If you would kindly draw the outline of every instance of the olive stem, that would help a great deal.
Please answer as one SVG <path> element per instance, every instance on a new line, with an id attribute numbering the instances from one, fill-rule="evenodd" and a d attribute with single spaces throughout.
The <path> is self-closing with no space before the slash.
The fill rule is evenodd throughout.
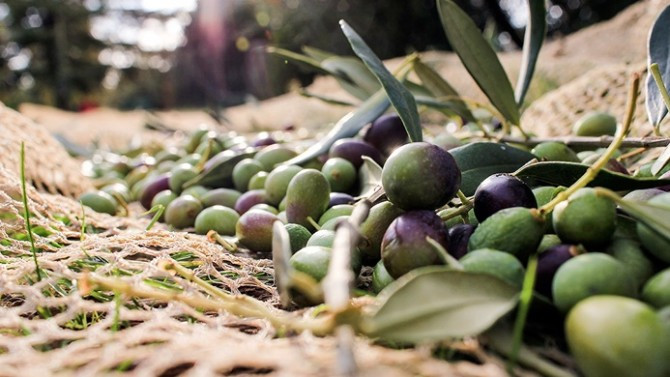
<path id="1" fill-rule="evenodd" d="M 447 250 L 440 244 L 431 237 L 426 237 L 426 241 L 434 248 L 441 258 L 445 264 L 452 268 L 456 270 L 462 270 L 464 269 L 462 265 L 459 261 L 449 254 Z"/>
<path id="2" fill-rule="evenodd" d="M 629 152 L 623 154 L 616 159 L 618 161 L 622 161 L 627 159 L 638 155 L 648 150 L 645 148 L 637 148 Z"/>
<path id="3" fill-rule="evenodd" d="M 516 316 L 513 332 L 513 340 L 510 358 L 508 366 L 508 371 L 511 375 L 511 371 L 517 362 L 523 338 L 523 332 L 533 294 L 538 260 L 537 254 L 533 253 L 529 258 L 526 271 L 523 282 L 520 298 L 519 309 Z"/>
<path id="4" fill-rule="evenodd" d="M 156 224 L 163 214 L 165 210 L 165 206 L 161 204 L 157 204 L 157 205 L 153 207 L 143 215 L 147 215 L 153 213 L 155 213 L 150 222 L 147 226 L 145 230 L 148 231 L 152 229 L 155 224 Z"/>
<path id="5" fill-rule="evenodd" d="M 215 242 L 219 244 L 224 247 L 225 250 L 231 253 L 234 253 L 238 251 L 238 246 L 232 243 L 231 243 L 221 236 L 214 230 L 210 230 L 206 235 L 207 239 L 211 241 L 211 242 Z"/>
<path id="6" fill-rule="evenodd" d="M 640 80 L 639 74 L 634 74 L 631 82 L 626 111 L 622 126 L 618 127 L 614 138 L 607 149 L 587 170 L 576 182 L 565 190 L 561 192 L 552 200 L 539 209 L 540 215 L 543 215 L 552 210 L 559 203 L 565 200 L 576 191 L 584 187 L 594 179 L 602 168 L 604 168 L 615 152 L 620 146 L 622 141 L 629 131 L 634 113 L 637 99 Z"/>
<path id="7" fill-rule="evenodd" d="M 461 202 L 462 203 L 466 205 L 472 205 L 472 203 L 470 199 L 460 190 L 458 190 L 457 195 Z"/>
<path id="8" fill-rule="evenodd" d="M 27 236 L 31 245 L 30 248 L 35 266 L 37 277 L 37 282 L 41 281 L 41 271 L 36 254 L 37 252 L 35 245 L 32 227 L 30 220 L 30 212 L 28 207 L 25 170 L 25 143 L 21 141 L 20 158 L 20 174 L 22 195 L 23 209 L 24 220 Z"/>
<path id="9" fill-rule="evenodd" d="M 317 231 L 321 230 L 321 226 L 310 216 L 309 215 L 306 219 L 316 230 Z"/>
<path id="10" fill-rule="evenodd" d="M 612 142 L 614 137 L 610 136 L 592 137 L 567 136 L 561 137 L 535 138 L 526 139 L 510 136 L 502 136 L 496 139 L 506 143 L 520 144 L 528 146 L 535 146 L 542 143 L 549 142 L 559 142 L 571 147 L 608 147 Z M 624 138 L 620 146 L 626 148 L 649 148 L 664 147 L 670 144 L 670 138 L 651 137 L 653 138 L 645 137 L 641 138 L 638 137 L 634 138 Z"/>
<path id="11" fill-rule="evenodd" d="M 670 95 L 664 83 L 657 62 L 650 65 L 649 69 L 656 84 L 667 109 L 670 110 Z M 660 129 L 659 125 L 654 126 L 654 132 L 656 135 L 660 135 Z"/>
<path id="12" fill-rule="evenodd" d="M 470 204 L 464 204 L 457 209 L 445 215 L 441 216 L 442 221 L 446 221 L 458 216 L 464 215 L 473 208 L 473 203 L 468 203 Z"/>

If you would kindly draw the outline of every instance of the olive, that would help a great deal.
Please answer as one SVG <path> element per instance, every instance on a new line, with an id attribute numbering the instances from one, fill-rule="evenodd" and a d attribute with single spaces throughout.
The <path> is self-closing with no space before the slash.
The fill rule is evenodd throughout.
<path id="1" fill-rule="evenodd" d="M 634 299 L 605 295 L 584 299 L 568 314 L 565 324 L 566 340 L 581 372 L 587 377 L 608 377 L 612 376 L 629 377 L 643 376 L 648 377 L 666 377 L 670 375 L 670 330 L 659 315 L 650 307 Z"/>
<path id="2" fill-rule="evenodd" d="M 482 222 L 495 213 L 503 209 L 515 207 L 536 208 L 537 204 L 536 199 L 531 189 L 522 181 L 513 175 L 507 174 L 495 174 L 485 179 L 478 187 L 475 193 L 474 200 L 474 212 L 479 222 Z"/>
<path id="3" fill-rule="evenodd" d="M 251 191 L 252 190 L 259 190 L 264 189 L 266 182 L 267 179 L 269 174 L 268 173 L 264 171 L 260 171 L 252 176 L 249 181 L 248 185 L 247 190 Z"/>
<path id="4" fill-rule="evenodd" d="M 381 256 L 387 270 L 392 277 L 397 278 L 414 269 L 422 266 L 442 264 L 440 256 L 426 238 L 430 237 L 445 248 L 447 243 L 447 232 L 440 218 L 432 211 L 412 211 L 400 215 L 391 223 L 384 235 L 381 246 Z"/>
<path id="5" fill-rule="evenodd" d="M 636 290 L 642 286 L 653 274 L 654 268 L 652 261 L 645 256 L 638 241 L 626 238 L 617 238 L 619 239 L 614 239 L 607 249 L 607 252 L 622 263 L 630 273 L 635 283 Z"/>
<path id="6" fill-rule="evenodd" d="M 256 139 L 251 143 L 251 146 L 256 147 L 260 147 L 272 145 L 277 144 L 277 141 L 273 138 L 266 132 L 265 132 L 258 134 Z"/>
<path id="7" fill-rule="evenodd" d="M 327 247 L 319 246 L 307 246 L 297 251 L 290 259 L 289 262 L 293 268 L 310 276 L 317 281 L 320 281 L 327 275 L 329 263 L 332 255 L 332 249 Z"/>
<path id="8" fill-rule="evenodd" d="M 393 277 L 389 274 L 384 265 L 380 259 L 374 267 L 372 277 L 371 287 L 373 292 L 377 293 L 381 292 L 384 288 L 394 281 Z"/>
<path id="9" fill-rule="evenodd" d="M 461 173 L 453 157 L 446 151 L 434 145 L 423 142 L 415 142 L 403 146 L 395 150 L 388 159 L 382 171 L 382 185 L 389 200 L 394 204 L 404 210 L 421 209 L 435 209 L 445 204 L 455 196 L 460 186 L 461 180 Z"/>
<path id="10" fill-rule="evenodd" d="M 495 213 L 479 225 L 472 234 L 468 243 L 468 250 L 474 250 L 488 248 L 507 252 L 512 254 L 523 261 L 529 255 L 536 250 L 543 237 L 545 224 L 544 219 L 533 210 L 522 207 L 514 207 L 504 209 Z"/>
<path id="11" fill-rule="evenodd" d="M 260 204 L 256 204 L 249 209 L 250 210 L 254 209 L 259 210 L 266 211 L 273 214 L 277 215 L 278 214 L 278 210 L 270 205 L 269 205 L 265 203 L 258 203 Z"/>
<path id="12" fill-rule="evenodd" d="M 272 237 L 273 233 L 272 229 L 274 222 L 279 221 L 276 215 L 263 210 L 250 210 L 241 215 L 236 225 L 236 236 L 241 244 L 251 250 L 258 252 L 270 252 L 272 249 Z"/>
<path id="13" fill-rule="evenodd" d="M 561 202 L 554 208 L 552 216 L 554 230 L 562 241 L 575 244 L 584 244 L 588 246 L 596 246 L 606 244 L 612 237 L 616 228 L 616 205 L 611 199 L 597 194 L 593 188 L 583 188 L 578 190 L 565 201 Z"/>
<path id="14" fill-rule="evenodd" d="M 182 188 L 185 183 L 195 178 L 198 174 L 192 165 L 184 163 L 177 165 L 171 170 L 171 174 L 169 178 L 169 183 L 170 189 L 174 192 L 178 194 L 182 192 Z"/>
<path id="15" fill-rule="evenodd" d="M 403 211 L 389 201 L 385 201 L 375 205 L 371 208 L 367 217 L 359 228 L 361 237 L 358 246 L 366 263 L 372 265 L 381 259 L 381 246 L 384 235 L 389 226 Z"/>
<path id="16" fill-rule="evenodd" d="M 331 146 L 329 153 L 329 158 L 339 157 L 349 161 L 357 169 L 362 165 L 363 161 L 362 156 L 367 156 L 379 164 L 382 165 L 382 158 L 380 152 L 375 147 L 368 143 L 360 140 L 352 139 L 340 139 Z"/>
<path id="17" fill-rule="evenodd" d="M 185 156 L 180 159 L 176 161 L 176 165 L 184 164 L 188 164 L 192 166 L 196 166 L 200 161 L 202 157 L 200 154 L 193 153 Z"/>
<path id="18" fill-rule="evenodd" d="M 355 199 L 350 195 L 345 193 L 335 192 L 331 192 L 329 196 L 329 201 L 328 208 L 330 208 L 336 205 L 345 204 L 350 204 L 354 203 Z"/>
<path id="19" fill-rule="evenodd" d="M 241 192 L 247 191 L 250 179 L 257 173 L 263 170 L 263 165 L 259 162 L 250 158 L 245 159 L 237 163 L 233 169 L 232 176 L 233 182 L 236 189 Z"/>
<path id="20" fill-rule="evenodd" d="M 298 155 L 296 152 L 283 146 L 275 144 L 266 147 L 259 151 L 253 158 L 260 163 L 265 171 L 272 171 L 274 167 L 278 164 L 286 161 Z"/>
<path id="21" fill-rule="evenodd" d="M 132 170 L 125 178 L 126 184 L 131 188 L 137 183 L 141 180 L 148 176 L 150 170 L 148 166 L 139 166 Z"/>
<path id="22" fill-rule="evenodd" d="M 277 205 L 284 199 L 289 184 L 293 177 L 303 170 L 301 167 L 294 165 L 290 165 L 286 166 L 280 166 L 276 168 L 269 173 L 265 182 L 264 187 L 267 196 L 267 200 L 269 204 Z"/>
<path id="23" fill-rule="evenodd" d="M 236 190 L 224 188 L 217 188 L 209 191 L 201 197 L 201 201 L 205 207 L 210 207 L 216 205 L 220 205 L 231 208 L 235 207 L 236 202 L 242 194 Z"/>
<path id="24" fill-rule="evenodd" d="M 200 201 L 191 195 L 182 195 L 171 202 L 167 207 L 165 213 L 165 222 L 176 228 L 181 229 L 193 226 L 196 218 L 202 209 L 202 205 Z"/>
<path id="25" fill-rule="evenodd" d="M 186 152 L 193 153 L 200 144 L 203 139 L 207 137 L 208 133 L 213 136 L 216 134 L 214 132 L 209 130 L 203 126 L 200 126 L 198 129 L 192 132 L 188 141 L 185 147 Z"/>
<path id="26" fill-rule="evenodd" d="M 575 152 L 563 143 L 557 142 L 543 142 L 534 147 L 530 152 L 540 160 L 555 161 L 580 162 L 580 160 Z"/>
<path id="27" fill-rule="evenodd" d="M 167 173 L 171 171 L 176 165 L 176 162 L 171 160 L 161 161 L 156 167 L 155 170 L 159 172 L 160 173 Z"/>
<path id="28" fill-rule="evenodd" d="M 546 297 L 552 299 L 552 283 L 557 270 L 567 261 L 576 256 L 580 252 L 576 246 L 565 244 L 560 244 L 549 248 L 544 251 L 538 256 L 536 274 L 535 290 Z"/>
<path id="29" fill-rule="evenodd" d="M 560 239 L 557 235 L 553 234 L 545 234 L 537 248 L 537 253 L 542 253 L 552 247 L 560 245 L 562 243 Z"/>
<path id="30" fill-rule="evenodd" d="M 101 191 L 108 193 L 111 196 L 115 198 L 119 197 L 125 201 L 126 203 L 130 202 L 130 195 L 128 187 L 125 183 L 117 182 L 118 183 L 113 183 L 105 186 L 101 188 Z"/>
<path id="31" fill-rule="evenodd" d="M 287 188 L 286 195 L 286 212 L 289 222 L 300 224 L 310 229 L 313 227 L 307 218 L 310 217 L 316 221 L 325 211 L 328 205 L 330 198 L 330 190 L 328 182 L 320 171 L 313 169 L 304 169 L 292 178 Z"/>
<path id="32" fill-rule="evenodd" d="M 561 265 L 556 272 L 552 284 L 552 291 L 554 303 L 561 311 L 566 312 L 580 301 L 588 297 L 598 295 L 616 295 L 634 297 L 636 292 L 634 281 L 629 272 L 623 264 L 614 258 L 606 254 L 593 252 L 579 255 L 572 258 Z"/>
<path id="33" fill-rule="evenodd" d="M 388 155 L 392 153 L 394 149 L 408 142 L 408 135 L 401 119 L 397 114 L 387 114 L 381 116 L 371 123 L 370 127 L 367 129 L 363 138 L 366 142 L 372 145 L 384 154 Z"/>
<path id="34" fill-rule="evenodd" d="M 615 135 L 617 124 L 616 118 L 610 114 L 601 112 L 594 112 L 585 115 L 574 124 L 573 131 L 576 136 L 590 136 Z"/>
<path id="35" fill-rule="evenodd" d="M 312 235 L 306 228 L 298 224 L 289 223 L 284 225 L 285 229 L 289 235 L 291 251 L 294 253 L 306 246 L 308 241 Z"/>
<path id="36" fill-rule="evenodd" d="M 524 269 L 520 262 L 515 257 L 508 253 L 491 249 L 480 249 L 469 252 L 459 260 L 465 271 L 485 273 L 495 276 L 517 287 L 521 287 L 524 279 Z"/>
<path id="37" fill-rule="evenodd" d="M 353 186 L 357 177 L 357 171 L 353 164 L 342 158 L 334 157 L 327 160 L 321 170 L 324 175 L 327 179 L 330 185 L 331 191 L 345 192 L 349 191 Z"/>
<path id="38" fill-rule="evenodd" d="M 670 268 L 667 268 L 651 277 L 644 286 L 642 292 L 642 299 L 649 304 L 659 309 L 670 305 Z"/>
<path id="39" fill-rule="evenodd" d="M 155 156 L 155 164 L 159 164 L 165 161 L 176 161 L 182 157 L 182 156 L 178 149 L 174 148 L 169 148 L 158 152 Z"/>
<path id="40" fill-rule="evenodd" d="M 164 190 L 155 195 L 151 204 L 152 208 L 160 204 L 166 209 L 171 202 L 178 197 L 170 190 Z M 163 221 L 165 217 L 165 211 L 158 220 Z"/>
<path id="41" fill-rule="evenodd" d="M 153 177 L 147 181 L 146 185 L 142 191 L 140 198 L 140 202 L 143 207 L 148 210 L 151 208 L 151 203 L 154 197 L 158 192 L 169 189 L 169 179 L 170 175 L 169 174 L 163 174 Z"/>
<path id="42" fill-rule="evenodd" d="M 102 213 L 106 213 L 112 215 L 116 214 L 117 207 L 117 203 L 115 199 L 109 194 L 103 191 L 98 191 L 94 192 L 87 192 L 80 196 L 79 201 L 84 205 L 92 209 L 97 212 Z"/>
<path id="43" fill-rule="evenodd" d="M 475 230 L 475 226 L 468 224 L 458 224 L 447 229 L 448 239 L 446 248 L 447 252 L 455 258 L 458 259 L 462 258 L 467 252 L 468 244 L 470 237 Z"/>
<path id="44" fill-rule="evenodd" d="M 182 191 L 181 195 L 190 195 L 194 197 L 199 200 L 209 192 L 210 191 L 206 188 L 202 186 L 198 185 L 194 186 L 192 186 L 187 188 Z"/>
<path id="45" fill-rule="evenodd" d="M 231 236 L 235 235 L 235 227 L 239 217 L 237 212 L 230 208 L 219 205 L 215 205 L 201 211 L 195 219 L 195 231 L 199 234 L 206 234 L 211 230 L 212 230 L 221 235 Z"/>
<path id="46" fill-rule="evenodd" d="M 646 225 L 641 222 L 637 222 L 637 233 L 643 245 L 652 255 L 666 263 L 670 263 L 670 240 L 668 240 L 659 235 Z M 648 201 L 652 204 L 665 207 L 670 209 L 670 193 L 666 193 L 654 197 Z"/>
<path id="47" fill-rule="evenodd" d="M 343 221 L 347 221 L 349 217 L 345 215 L 346 216 L 340 216 L 334 217 L 325 222 L 320 228 L 323 230 L 335 230 L 339 224 Z"/>
<path id="48" fill-rule="evenodd" d="M 324 229 L 318 231 L 311 235 L 306 244 L 308 246 L 322 246 L 331 248 L 334 242 L 335 232 L 332 230 L 322 230 Z"/>
<path id="49" fill-rule="evenodd" d="M 235 204 L 234 208 L 241 216 L 246 212 L 252 207 L 257 204 L 266 203 L 266 195 L 265 190 L 252 190 L 244 193 L 239 197 Z"/>
<path id="50" fill-rule="evenodd" d="M 206 152 L 210 157 L 222 152 L 224 148 L 220 141 L 217 137 L 211 137 L 208 135 L 207 137 L 203 138 L 198 146 L 194 152 L 201 155 L 205 155 Z"/>
<path id="51" fill-rule="evenodd" d="M 328 221 L 334 218 L 342 216 L 350 216 L 353 210 L 353 205 L 343 204 L 345 205 L 339 205 L 329 208 L 319 219 L 318 223 L 321 227 Z"/>

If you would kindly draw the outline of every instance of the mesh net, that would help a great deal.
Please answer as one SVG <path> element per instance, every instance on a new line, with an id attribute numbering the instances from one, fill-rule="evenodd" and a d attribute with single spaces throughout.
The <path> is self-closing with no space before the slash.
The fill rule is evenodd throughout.
<path id="1" fill-rule="evenodd" d="M 11 143 L 4 141 L 6 152 L 0 170 L 0 376 L 90 376 L 113 375 L 164 376 L 302 376 L 338 374 L 338 342 L 332 337 L 317 337 L 307 332 L 300 334 L 279 334 L 267 319 L 237 317 L 223 310 L 200 307 L 192 302 L 217 303 L 217 299 L 194 281 L 166 271 L 163 262 L 176 260 L 192 269 L 195 275 L 224 292 L 253 297 L 268 309 L 299 319 L 312 315 L 310 310 L 287 312 L 277 308 L 279 298 L 273 285 L 271 260 L 227 253 L 203 236 L 169 231 L 159 224 L 150 231 L 144 230 L 150 221 L 131 210 L 130 217 L 114 217 L 84 209 L 74 200 L 62 195 L 45 193 L 29 185 L 27 194 L 41 279 L 37 281 L 37 274 L 22 215 L 23 207 L 18 173 L 18 140 L 27 140 L 27 175 L 42 189 L 53 188 L 63 193 L 76 194 L 91 185 L 82 177 L 64 171 L 78 171 L 77 162 L 71 159 L 38 126 L 3 108 L 3 127 L 12 130 Z M 353 347 L 360 376 L 504 376 L 504 366 L 500 359 L 484 352 L 474 339 L 458 343 L 473 361 L 449 363 L 433 358 L 429 350 L 419 349 L 395 350 L 376 345 L 364 338 L 354 338 Z M 36 153 L 46 150 L 60 158 L 50 159 L 47 171 L 36 163 Z M 96 279 L 107 279 L 117 285 L 113 288 L 90 285 Z M 87 230 L 82 238 L 81 228 L 84 222 Z M 189 297 L 188 303 L 178 297 Z"/>

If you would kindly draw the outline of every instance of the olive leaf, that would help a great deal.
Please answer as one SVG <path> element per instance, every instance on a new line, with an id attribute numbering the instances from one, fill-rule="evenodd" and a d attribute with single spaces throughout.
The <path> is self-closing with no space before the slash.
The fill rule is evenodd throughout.
<path id="1" fill-rule="evenodd" d="M 276 47 L 271 46 L 266 49 L 267 53 L 278 56 L 285 59 L 303 66 L 309 68 L 313 69 L 321 73 L 330 74 L 332 73 L 321 66 L 321 61 L 313 58 L 313 57 L 301 54 L 288 50 Z"/>
<path id="2" fill-rule="evenodd" d="M 515 97 L 518 108 L 521 108 L 532 78 L 541 47 L 545 38 L 546 28 L 546 15 L 545 0 L 528 0 L 529 15 L 525 33 L 522 59 L 522 63 L 515 91 Z"/>
<path id="3" fill-rule="evenodd" d="M 355 110 L 347 114 L 339 120 L 326 136 L 318 142 L 299 155 L 281 164 L 284 165 L 298 165 L 306 162 L 327 152 L 330 148 L 337 140 L 355 135 L 367 124 L 378 118 L 387 110 L 390 105 L 389 101 L 383 90 L 379 90 Z"/>
<path id="4" fill-rule="evenodd" d="M 342 77 L 348 77 L 350 82 L 354 83 L 355 87 L 360 89 L 364 96 L 358 98 L 364 100 L 379 90 L 381 86 L 375 77 L 358 58 L 351 57 L 333 56 L 322 61 L 321 66 L 329 71 L 339 73 L 335 77 L 343 87 L 351 84 L 339 78 Z"/>
<path id="5" fill-rule="evenodd" d="M 434 102 L 448 104 L 448 108 L 469 121 L 473 121 L 474 117 L 464 102 L 459 99 L 459 94 L 451 85 L 432 68 L 424 63 L 418 57 L 413 63 L 413 69 L 425 87 L 432 93 L 434 97 L 441 98 L 454 98 L 451 100 L 442 102 L 437 100 Z M 418 103 L 432 107 L 431 105 L 415 97 Z"/>
<path id="6" fill-rule="evenodd" d="M 477 84 L 491 102 L 505 118 L 515 125 L 520 125 L 520 116 L 511 84 L 496 54 L 469 16 L 451 0 L 437 0 L 438 12 L 445 32 L 451 46 Z"/>
<path id="7" fill-rule="evenodd" d="M 669 162 L 670 164 L 670 145 L 668 145 L 664 150 L 662 153 L 654 163 L 651 168 L 651 172 L 653 175 L 657 175 Z"/>
<path id="8" fill-rule="evenodd" d="M 403 123 L 411 141 L 422 141 L 422 134 L 420 121 L 414 97 L 405 86 L 404 86 L 388 71 L 382 62 L 356 32 L 342 19 L 340 25 L 353 50 L 357 55 L 377 78 L 400 117 Z"/>
<path id="9" fill-rule="evenodd" d="M 667 6 L 659 15 L 651 28 L 648 40 L 648 65 L 657 63 L 663 82 L 670 83 L 670 6 Z M 656 129 L 658 128 L 661 122 L 668 112 L 667 108 L 660 91 L 651 73 L 648 73 L 646 80 L 646 87 L 647 91 L 646 100 L 646 108 L 649 119 Z"/>
<path id="10" fill-rule="evenodd" d="M 369 335 L 395 341 L 414 343 L 444 340 L 448 338 L 478 335 L 492 326 L 495 322 L 514 308 L 518 302 L 519 294 L 518 289 L 492 275 L 454 270 L 444 266 L 430 266 L 413 270 L 392 283 L 381 292 L 378 298 L 381 304 L 364 325 L 364 331 Z"/>
<path id="11" fill-rule="evenodd" d="M 360 194 L 359 198 L 369 198 L 373 194 L 379 190 L 381 185 L 382 169 L 376 162 L 367 156 L 362 156 L 363 162 L 359 170 Z"/>
<path id="12" fill-rule="evenodd" d="M 549 161 L 547 162 L 539 162 L 527 165 L 515 172 L 516 176 L 532 186 L 543 184 L 555 186 L 569 186 L 582 177 L 590 166 L 586 164 L 567 162 Z M 654 178 L 645 178 L 635 177 L 606 170 L 600 170 L 596 176 L 588 185 L 594 187 L 598 186 L 617 191 L 625 191 L 657 187 L 670 184 L 670 180 L 661 180 Z"/>
<path id="13" fill-rule="evenodd" d="M 337 55 L 334 54 L 311 46 L 306 46 L 306 45 L 302 47 L 302 49 L 303 53 L 308 56 L 320 62 L 321 62 L 326 59 Z"/>
<path id="14" fill-rule="evenodd" d="M 667 241 L 670 242 L 670 206 L 646 202 L 628 200 L 614 196 L 608 195 L 610 197 L 621 207 L 621 209 L 640 222 L 645 224 L 652 230 Z"/>
<path id="15" fill-rule="evenodd" d="M 210 159 L 205 165 L 205 169 L 194 178 L 185 183 L 183 187 L 189 187 L 199 185 L 210 187 L 224 187 L 232 185 L 232 171 L 237 163 L 246 158 L 253 157 L 257 150 L 254 148 L 247 148 L 238 152 L 228 150 L 219 153 Z"/>
<path id="16" fill-rule="evenodd" d="M 466 196 L 473 195 L 476 189 L 482 181 L 491 175 L 498 173 L 512 173 L 528 162 L 536 158 L 531 153 L 503 144 L 488 142 L 476 142 L 452 149 L 449 151 L 455 159 L 461 171 L 461 189 Z"/>

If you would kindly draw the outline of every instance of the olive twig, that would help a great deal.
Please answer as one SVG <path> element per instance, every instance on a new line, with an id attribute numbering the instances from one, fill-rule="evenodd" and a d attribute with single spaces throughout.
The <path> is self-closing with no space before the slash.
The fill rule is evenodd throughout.
<path id="1" fill-rule="evenodd" d="M 238 246 L 235 244 L 230 242 L 221 236 L 214 230 L 210 230 L 206 235 L 207 239 L 211 241 L 211 242 L 215 242 L 219 244 L 224 247 L 225 250 L 231 253 L 234 253 L 238 251 Z"/>
<path id="2" fill-rule="evenodd" d="M 624 121 L 620 127 L 618 127 L 616 133 L 612 142 L 607 149 L 587 170 L 576 182 L 565 190 L 561 192 L 553 199 L 539 209 L 540 215 L 550 212 L 557 204 L 565 200 L 576 191 L 584 187 L 595 178 L 600 170 L 605 167 L 608 162 L 614 154 L 629 131 L 635 111 L 640 81 L 640 75 L 636 73 L 632 77 Z"/>
<path id="3" fill-rule="evenodd" d="M 525 139 L 511 136 L 502 136 L 497 139 L 502 142 L 525 145 L 530 147 L 547 142 L 557 142 L 562 143 L 570 147 L 608 147 L 613 142 L 614 137 L 607 135 L 606 136 L 594 137 L 569 136 Z M 624 138 L 621 143 L 620 147 L 629 148 L 647 148 L 664 147 L 670 144 L 670 138 L 650 137 L 636 137 L 632 138 Z"/>
<path id="4" fill-rule="evenodd" d="M 456 217 L 467 214 L 473 207 L 474 206 L 471 201 L 469 204 L 464 204 L 455 210 L 441 216 L 440 217 L 443 221 L 447 221 L 455 217 Z"/>
<path id="5" fill-rule="evenodd" d="M 163 214 L 165 210 L 165 206 L 161 204 L 157 204 L 144 214 L 142 215 L 147 215 L 153 213 L 154 213 L 154 215 L 145 230 L 147 231 L 151 230 L 156 223 L 161 217 Z"/>

